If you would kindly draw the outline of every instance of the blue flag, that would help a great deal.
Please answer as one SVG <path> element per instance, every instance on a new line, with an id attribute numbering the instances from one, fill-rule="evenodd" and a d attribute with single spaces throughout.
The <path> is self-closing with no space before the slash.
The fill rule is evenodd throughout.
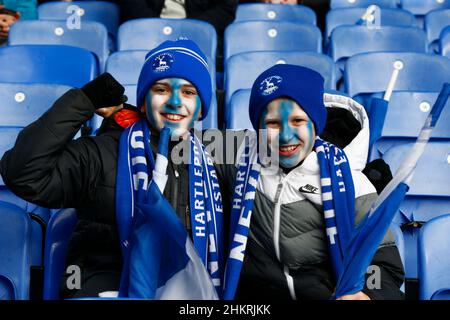
<path id="1" fill-rule="evenodd" d="M 130 240 L 129 278 L 128 297 L 140 299 L 201 300 L 205 299 L 210 300 L 218 298 L 214 285 L 206 269 L 198 255 L 183 225 L 170 205 L 160 191 L 156 183 L 152 180 L 147 193 L 147 198 L 136 204 L 136 208 Z"/>
<path id="2" fill-rule="evenodd" d="M 338 280 L 334 297 L 337 298 L 347 295 L 354 294 L 363 289 L 365 280 L 365 274 L 368 267 L 384 236 L 388 230 L 393 218 L 405 196 L 415 167 L 425 148 L 429 140 L 431 133 L 437 122 L 450 93 L 450 84 L 446 83 L 443 88 L 426 121 L 418 137 L 416 142 L 401 165 L 392 181 L 386 187 L 373 205 L 371 209 L 355 230 L 349 245 L 345 253 L 342 272 Z"/>

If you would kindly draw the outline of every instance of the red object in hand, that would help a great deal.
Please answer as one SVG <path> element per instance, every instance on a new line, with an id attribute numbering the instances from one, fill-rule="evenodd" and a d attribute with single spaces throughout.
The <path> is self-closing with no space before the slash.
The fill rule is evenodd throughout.
<path id="1" fill-rule="evenodd" d="M 127 128 L 132 125 L 138 121 L 142 118 L 141 113 L 136 110 L 132 110 L 123 108 L 114 115 L 114 118 L 117 124 L 118 123 L 122 128 Z"/>

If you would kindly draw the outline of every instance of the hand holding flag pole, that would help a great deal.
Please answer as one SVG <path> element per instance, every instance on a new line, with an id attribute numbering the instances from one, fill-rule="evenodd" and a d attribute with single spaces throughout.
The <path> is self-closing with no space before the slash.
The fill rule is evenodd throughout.
<path id="1" fill-rule="evenodd" d="M 349 246 L 345 252 L 343 271 L 338 281 L 334 298 L 338 298 L 347 295 L 355 294 L 363 289 L 365 281 L 364 275 L 374 256 L 384 236 L 389 228 L 393 218 L 405 196 L 415 167 L 419 159 L 423 153 L 438 119 L 450 95 L 450 83 L 445 83 L 416 141 L 408 155 L 402 163 L 394 178 L 386 187 L 374 203 L 370 211 L 355 230 Z"/>

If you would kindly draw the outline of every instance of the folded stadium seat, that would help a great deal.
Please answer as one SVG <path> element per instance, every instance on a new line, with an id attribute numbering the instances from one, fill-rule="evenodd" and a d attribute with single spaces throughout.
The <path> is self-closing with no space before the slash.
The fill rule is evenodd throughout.
<path id="1" fill-rule="evenodd" d="M 440 41 L 439 39 L 440 45 L 440 51 L 443 56 L 450 58 L 450 26 L 447 26 L 442 32 L 440 36 Z"/>
<path id="2" fill-rule="evenodd" d="M 363 7 L 367 8 L 368 6 L 373 5 L 377 5 L 382 8 L 396 8 L 397 6 L 397 0 L 331 0 L 330 5 L 331 9 L 342 8 Z"/>
<path id="3" fill-rule="evenodd" d="M 98 73 L 98 69 L 96 59 L 94 55 L 88 51 L 83 49 L 69 46 L 49 45 L 18 45 L 0 48 L 0 82 L 21 83 L 41 83 L 67 85 L 73 87 L 81 87 L 88 82 L 96 77 Z"/>
<path id="4" fill-rule="evenodd" d="M 117 47 L 119 51 L 128 50 L 151 50 L 161 43 L 167 40 L 175 40 L 181 37 L 189 39 L 195 42 L 206 56 L 215 64 L 217 45 L 217 33 L 212 25 L 203 21 L 188 19 L 173 19 L 151 18 L 145 19 L 137 19 L 128 21 L 124 23 L 119 27 Z"/>
<path id="5" fill-rule="evenodd" d="M 224 38 L 224 52 L 225 70 L 226 68 L 227 60 L 233 55 L 246 52 L 257 51 L 268 51 L 272 50 L 281 51 L 306 51 L 320 53 L 322 52 L 322 36 L 320 31 L 316 26 L 292 22 L 280 21 L 246 21 L 244 22 L 236 22 L 231 24 L 226 28 Z"/>
<path id="6" fill-rule="evenodd" d="M 450 26 L 450 9 L 446 9 L 444 10 L 435 10 L 428 13 L 425 17 L 424 26 L 427 33 L 427 37 L 430 48 L 430 52 L 439 53 L 439 39 L 442 31 L 448 26 Z"/>
<path id="7" fill-rule="evenodd" d="M 428 115 L 438 96 L 439 92 L 409 92 L 397 91 L 392 94 L 387 110 L 385 119 L 381 133 L 381 137 L 375 142 L 372 148 L 369 152 L 369 162 L 379 158 L 383 158 L 385 153 L 389 152 L 390 149 L 395 148 L 402 144 L 414 142 L 423 126 Z M 450 99 L 444 108 L 431 137 L 432 140 L 450 140 L 450 105 Z"/>
<path id="8" fill-rule="evenodd" d="M 106 27 L 101 23 L 90 21 L 83 21 L 79 28 L 69 29 L 65 21 L 29 20 L 31 21 L 19 21 L 12 26 L 9 33 L 8 44 L 11 45 L 37 44 L 44 45 L 64 45 L 77 47 L 85 49 L 94 53 L 98 59 L 100 72 L 103 72 L 106 61 L 109 54 L 108 41 L 108 33 Z"/>
<path id="9" fill-rule="evenodd" d="M 278 63 L 284 63 L 304 66 L 312 69 L 320 73 L 325 78 L 325 89 L 336 89 L 336 82 L 339 77 L 339 72 L 332 60 L 328 57 L 324 55 L 310 52 L 282 51 L 260 51 L 258 52 L 250 52 L 238 54 L 233 56 L 228 60 L 227 67 L 225 71 L 225 101 L 224 120 L 227 128 L 233 128 L 232 124 L 234 120 L 229 119 L 232 112 L 231 101 L 233 95 L 237 90 L 251 88 L 255 80 L 261 72 Z"/>
<path id="10" fill-rule="evenodd" d="M 331 32 L 337 27 L 344 25 L 355 25 L 360 20 L 367 10 L 366 8 L 342 8 L 340 9 L 331 10 L 327 13 L 326 20 L 326 30 L 325 32 L 327 40 L 331 36 Z M 405 10 L 400 9 L 382 8 L 380 10 L 379 22 L 376 19 L 376 14 L 372 14 L 375 20 L 373 23 L 380 26 L 399 26 L 410 27 L 415 25 L 415 18 L 413 14 Z"/>
<path id="11" fill-rule="evenodd" d="M 397 225 L 402 229 L 405 246 L 405 266 L 406 278 L 410 280 L 418 278 L 417 264 L 417 241 L 421 227 L 433 218 L 450 213 L 450 185 L 447 178 L 450 177 L 450 141 L 434 140 L 429 142 L 422 157 L 419 161 L 413 175 L 409 190 L 406 196 L 392 222 Z M 395 173 L 405 156 L 409 153 L 410 149 L 414 142 L 402 144 L 390 149 L 383 155 L 383 159 L 389 164 L 393 173 Z"/>
<path id="12" fill-rule="evenodd" d="M 347 60 L 344 76 L 345 89 L 348 94 L 367 108 L 370 106 L 370 96 L 374 93 L 385 92 L 394 69 L 395 68 L 401 69 L 398 76 L 394 89 L 396 91 L 440 91 L 444 82 L 449 82 L 450 66 L 450 60 L 444 57 L 430 54 L 410 53 L 378 52 L 380 53 L 366 53 L 355 55 Z"/>
<path id="13" fill-rule="evenodd" d="M 13 300 L 27 300 L 29 297 L 29 291 L 30 269 L 31 265 L 30 256 L 32 237 L 32 227 L 30 218 L 25 211 L 14 205 L 0 201 L 0 296 Z"/>
<path id="14" fill-rule="evenodd" d="M 420 281 L 419 290 L 419 295 L 421 300 L 450 300 L 450 257 L 448 253 L 450 246 L 450 214 L 432 219 L 421 229 L 418 248 L 419 276 Z"/>
<path id="15" fill-rule="evenodd" d="M 409 11 L 415 15 L 419 27 L 423 27 L 424 23 L 424 17 L 430 12 L 434 10 L 439 10 L 446 9 L 450 8 L 450 0 L 400 0 L 400 5 L 402 9 Z"/>
<path id="16" fill-rule="evenodd" d="M 147 50 L 128 50 L 126 51 L 121 51 L 113 53 L 108 59 L 106 67 L 106 71 L 112 74 L 125 88 L 129 104 L 135 105 L 136 101 L 136 87 L 141 69 L 145 59 L 145 57 L 148 52 Z M 202 122 L 203 129 L 218 128 L 218 113 L 217 100 L 214 95 L 208 115 Z M 215 92 L 216 83 L 215 76 L 215 65 L 211 60 L 207 58 L 212 78 L 213 91 Z M 200 129 L 200 123 L 198 123 L 196 128 Z M 98 126 L 94 126 L 94 128 L 98 128 Z"/>
<path id="17" fill-rule="evenodd" d="M 83 23 L 85 21 L 95 21 L 103 24 L 107 28 L 109 36 L 110 42 L 109 48 L 114 50 L 116 41 L 119 24 L 119 7 L 114 3 L 103 1 L 74 1 L 72 2 L 49 2 L 39 5 L 38 10 L 38 15 L 40 20 L 57 20 L 66 21 L 71 24 Z"/>
<path id="18" fill-rule="evenodd" d="M 65 271 L 65 262 L 69 241 L 76 225 L 77 220 L 76 209 L 63 209 L 52 216 L 48 224 L 46 235 L 44 268 L 44 289 L 43 298 L 46 300 L 54 300 L 59 299 L 59 294 L 61 282 L 61 278 Z"/>
<path id="19" fill-rule="evenodd" d="M 331 35 L 330 42 L 330 55 L 334 61 L 338 64 L 339 68 L 343 71 L 347 59 L 352 56 L 360 53 L 379 52 L 409 52 L 426 53 L 428 46 L 425 32 L 421 29 L 412 27 L 385 26 L 371 29 L 366 26 L 354 25 L 352 26 L 341 26 L 334 29 Z"/>
<path id="20" fill-rule="evenodd" d="M 264 3 L 251 3 L 238 5 L 236 12 L 236 17 L 234 21 L 238 22 L 254 20 L 264 20 L 287 21 L 293 21 L 299 23 L 303 23 L 316 25 L 317 21 L 316 15 L 314 11 L 308 7 L 301 5 L 283 5 Z"/>

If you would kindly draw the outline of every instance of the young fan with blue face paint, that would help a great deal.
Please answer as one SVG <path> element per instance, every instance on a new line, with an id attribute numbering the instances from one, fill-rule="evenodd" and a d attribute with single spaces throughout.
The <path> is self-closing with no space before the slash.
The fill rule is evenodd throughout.
<path id="1" fill-rule="evenodd" d="M 195 121 L 203 119 L 208 113 L 213 92 L 209 71 L 205 56 L 194 42 L 187 40 L 165 42 L 148 53 L 140 74 L 137 87 L 137 106 L 123 105 L 126 100 L 123 87 L 110 74 L 103 74 L 80 89 L 69 90 L 39 119 L 21 132 L 13 149 L 7 152 L 1 161 L 0 172 L 7 186 L 22 198 L 45 207 L 60 208 L 76 208 L 78 220 L 70 242 L 65 264 L 79 267 L 79 285 L 71 286 L 71 273 L 62 273 L 61 298 L 96 297 L 102 292 L 110 294 L 119 290 L 123 268 L 129 253 L 131 223 L 138 205 L 145 200 L 149 183 L 155 178 L 161 178 L 160 191 L 180 219 L 200 255 L 201 262 L 208 261 L 207 271 L 219 291 L 222 284 L 220 278 L 222 263 L 222 214 L 221 195 L 212 160 L 192 131 Z M 83 124 L 89 121 L 95 113 L 106 117 L 97 135 L 72 140 Z M 189 163 L 175 163 L 169 155 L 180 140 L 188 145 Z M 58 290 L 53 290 L 49 297 L 58 299 Z M 207 245 L 212 238 L 216 241 L 215 247 Z M 213 213 L 206 218 L 206 209 Z M 166 157 L 159 157 L 162 152 Z"/>
<path id="2" fill-rule="evenodd" d="M 353 228 L 369 210 L 377 195 L 375 189 L 361 171 L 367 158 L 368 136 L 368 121 L 363 107 L 348 97 L 324 93 L 324 80 L 321 75 L 311 69 L 292 65 L 281 64 L 272 67 L 262 73 L 253 84 L 249 107 L 250 120 L 257 134 L 237 155 L 237 166 L 219 174 L 225 177 L 236 177 L 226 185 L 234 185 L 232 200 L 231 225 L 231 242 L 227 266 L 224 298 L 229 299 L 329 299 L 333 294 L 342 266 L 343 256 Z M 367 287 L 350 295 L 338 298 L 343 300 L 402 299 L 402 294 L 399 289 L 403 279 L 403 268 L 392 235 L 388 232 L 372 262 L 378 272 L 378 285 Z M 324 132 L 327 119 L 327 107 L 348 110 L 360 122 L 362 129 L 342 150 L 318 137 Z M 273 162 L 266 162 L 268 153 Z"/>

